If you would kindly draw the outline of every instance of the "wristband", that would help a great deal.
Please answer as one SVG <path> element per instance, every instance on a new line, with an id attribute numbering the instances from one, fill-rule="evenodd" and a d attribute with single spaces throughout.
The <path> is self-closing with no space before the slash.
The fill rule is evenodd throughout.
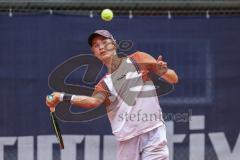
<path id="1" fill-rule="evenodd" d="M 72 95 L 73 94 L 69 94 L 65 93 L 63 96 L 63 101 L 71 101 Z"/>

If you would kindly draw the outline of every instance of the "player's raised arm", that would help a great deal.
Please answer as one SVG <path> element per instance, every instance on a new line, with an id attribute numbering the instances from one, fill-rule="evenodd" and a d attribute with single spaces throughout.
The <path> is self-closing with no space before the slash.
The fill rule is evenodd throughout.
<path id="1" fill-rule="evenodd" d="M 155 72 L 155 73 L 163 78 L 163 79 L 172 84 L 174 84 L 178 82 L 178 77 L 176 73 L 173 69 L 168 68 L 167 64 L 164 60 L 163 62 L 162 56 L 159 56 L 157 60 L 155 58 L 148 54 L 143 52 L 140 52 L 141 62 L 142 63 L 147 66 L 147 68 L 151 71 Z"/>
<path id="2" fill-rule="evenodd" d="M 105 96 L 103 94 L 99 93 L 94 94 L 93 96 L 75 95 L 66 94 L 58 92 L 54 92 L 51 94 L 53 97 L 52 101 L 51 99 L 50 101 L 46 96 L 46 103 L 48 107 L 53 108 L 60 102 L 63 101 L 70 101 L 72 105 L 81 107 L 87 109 L 93 108 L 98 106 L 102 104 L 104 102 L 105 98 Z"/>

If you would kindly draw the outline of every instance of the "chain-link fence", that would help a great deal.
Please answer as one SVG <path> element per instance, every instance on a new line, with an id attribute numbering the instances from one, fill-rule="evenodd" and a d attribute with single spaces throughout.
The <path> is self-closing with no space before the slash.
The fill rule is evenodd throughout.
<path id="1" fill-rule="evenodd" d="M 93 0 L 89 1 L 85 0 L 72 0 L 68 1 L 64 0 L 45 0 L 39 1 L 35 0 L 27 1 L 21 0 L 19 1 L 14 0 L 10 1 L 0 1 L 0 11 L 5 12 L 22 13 L 37 12 L 62 13 L 78 15 L 90 15 L 99 14 L 103 8 L 109 8 L 113 10 L 116 15 L 165 15 L 185 15 L 183 16 L 192 15 L 204 15 L 208 14 L 213 15 L 240 15 L 240 0 L 213 0 L 209 1 L 201 0 L 178 0 L 180 1 L 172 0 L 150 0 L 152 1 L 142 0 L 138 1 L 134 0 L 128 0 L 130 1 L 122 0 L 113 1 L 107 0 Z"/>

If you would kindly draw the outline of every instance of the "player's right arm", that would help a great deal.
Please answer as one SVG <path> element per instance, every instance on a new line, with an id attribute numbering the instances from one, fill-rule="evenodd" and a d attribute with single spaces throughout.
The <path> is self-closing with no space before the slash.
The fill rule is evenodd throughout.
<path id="1" fill-rule="evenodd" d="M 54 92 L 51 94 L 53 97 L 53 99 L 49 100 L 47 96 L 46 98 L 46 102 L 47 106 L 51 108 L 52 107 L 54 108 L 58 103 L 66 99 L 67 96 L 67 100 L 74 106 L 81 107 L 81 108 L 90 109 L 99 106 L 103 103 L 106 105 L 110 104 L 109 103 L 109 98 L 108 100 L 109 93 L 107 88 L 106 87 L 105 83 L 101 80 L 95 87 L 94 91 L 92 95 L 93 96 L 77 95 L 72 95 L 66 94 L 59 92 Z M 64 99 L 64 95 L 66 96 Z"/>
<path id="2" fill-rule="evenodd" d="M 96 107 L 100 105 L 105 101 L 105 97 L 104 94 L 98 93 L 97 93 L 92 96 L 76 95 L 72 95 L 70 100 L 69 100 L 72 105 L 81 107 L 82 108 L 88 109 Z M 53 96 L 53 99 L 49 100 L 47 96 L 46 99 L 46 103 L 48 107 L 53 108 L 60 102 L 61 102 L 61 98 L 59 97 L 63 96 L 64 93 L 57 92 L 53 92 L 51 95 Z"/>

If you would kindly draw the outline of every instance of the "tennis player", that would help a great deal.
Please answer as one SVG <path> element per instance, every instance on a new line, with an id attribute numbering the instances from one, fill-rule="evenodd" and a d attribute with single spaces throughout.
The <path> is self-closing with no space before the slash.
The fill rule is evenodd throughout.
<path id="1" fill-rule="evenodd" d="M 168 82 L 173 84 L 178 82 L 178 77 L 174 70 L 168 68 L 167 63 L 163 61 L 161 55 L 157 60 L 148 54 L 143 52 L 136 52 L 128 56 L 123 57 L 117 56 L 117 45 L 115 39 L 109 31 L 105 30 L 97 30 L 89 36 L 88 41 L 92 51 L 97 58 L 103 62 L 108 69 L 108 73 L 102 78 L 96 86 L 92 96 L 77 95 L 73 95 L 57 92 L 52 93 L 54 99 L 49 101 L 46 97 L 46 103 L 50 108 L 54 108 L 60 101 L 70 101 L 72 105 L 90 109 L 105 103 L 108 113 L 108 117 L 110 121 L 112 129 L 112 133 L 115 135 L 117 142 L 117 160 L 169 160 L 169 153 L 167 145 L 166 131 L 166 127 L 163 121 L 161 109 L 155 87 L 149 75 L 150 72 L 153 72 Z"/>

